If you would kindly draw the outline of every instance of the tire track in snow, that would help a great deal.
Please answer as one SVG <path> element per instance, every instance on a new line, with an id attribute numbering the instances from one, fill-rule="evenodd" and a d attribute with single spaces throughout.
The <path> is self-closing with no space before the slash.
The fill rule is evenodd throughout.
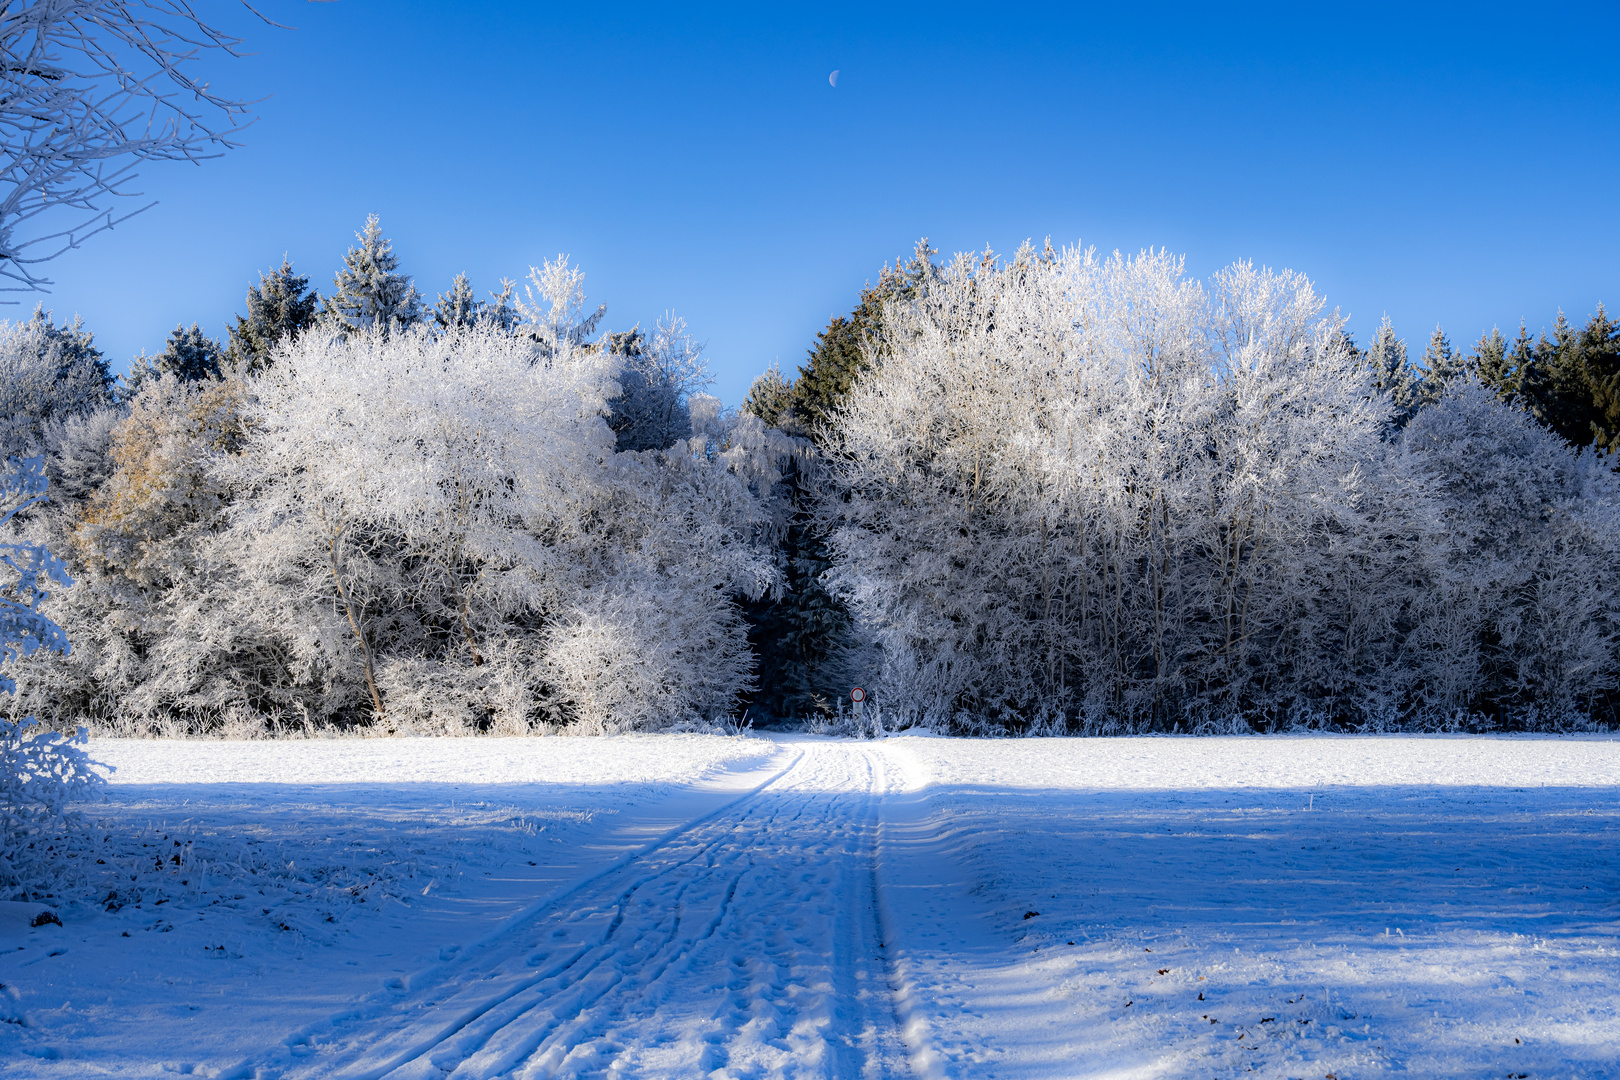
<path id="1" fill-rule="evenodd" d="M 666 837 L 632 859 L 507 924 L 464 958 L 400 991 L 385 1009 L 359 1010 L 295 1041 L 283 1076 L 383 1080 L 471 1080 L 653 1076 L 887 1079 L 909 1075 L 878 919 L 875 852 L 883 775 L 871 752 L 857 744 L 802 744 L 803 754 L 778 777 L 729 806 Z"/>

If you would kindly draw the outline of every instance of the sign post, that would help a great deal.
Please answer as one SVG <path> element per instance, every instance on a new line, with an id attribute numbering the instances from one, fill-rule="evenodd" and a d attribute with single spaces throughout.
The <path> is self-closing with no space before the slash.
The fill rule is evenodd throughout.
<path id="1" fill-rule="evenodd" d="M 856 687 L 851 690 L 850 697 L 852 704 L 852 712 L 858 723 L 863 718 L 864 712 L 865 692 L 861 687 Z"/>

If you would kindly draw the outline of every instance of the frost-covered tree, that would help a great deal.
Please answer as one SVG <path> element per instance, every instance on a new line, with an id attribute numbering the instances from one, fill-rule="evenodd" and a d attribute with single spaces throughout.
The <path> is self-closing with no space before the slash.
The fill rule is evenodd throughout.
<path id="1" fill-rule="evenodd" d="M 245 302 L 247 315 L 238 316 L 230 331 L 229 361 L 247 374 L 257 373 L 266 365 L 273 350 L 284 338 L 295 338 L 314 324 L 320 304 L 320 296 L 309 288 L 309 276 L 296 273 L 286 256 L 280 266 L 261 275 L 259 283 L 249 287 Z"/>
<path id="2" fill-rule="evenodd" d="M 1474 347 L 1468 364 L 1479 381 L 1498 396 L 1500 400 L 1509 401 L 1513 400 L 1515 379 L 1505 337 L 1498 328 L 1493 327 L 1492 331 L 1482 335 Z"/>
<path id="3" fill-rule="evenodd" d="M 1467 358 L 1453 349 L 1442 328 L 1437 325 L 1425 350 L 1421 363 L 1423 371 L 1418 396 L 1425 406 L 1439 400 L 1450 386 L 1465 375 L 1468 370 Z"/>
<path id="4" fill-rule="evenodd" d="M 541 266 L 531 266 L 523 299 L 512 298 L 512 309 L 523 333 L 536 343 L 543 356 L 575 356 L 589 343 L 606 311 L 605 305 L 599 305 L 593 313 L 586 314 L 582 271 L 570 265 L 566 255 L 560 254 L 555 260 L 545 260 Z"/>
<path id="5" fill-rule="evenodd" d="M 120 396 L 131 397 L 145 381 L 167 372 L 182 381 L 194 381 L 220 377 L 222 360 L 225 354 L 218 342 L 206 336 L 194 322 L 189 328 L 178 324 L 168 338 L 163 351 L 153 358 L 141 353 L 132 363 L 130 374 L 124 378 Z"/>
<path id="6" fill-rule="evenodd" d="M 914 301 L 884 308 L 888 352 L 834 422 L 828 457 L 836 485 L 822 512 L 834 523 L 832 580 L 882 650 L 881 701 L 897 712 L 1025 724 L 1064 713 L 1165 723 L 1285 711 L 1307 678 L 1352 698 L 1366 657 L 1331 648 L 1354 597 L 1346 565 L 1370 554 L 1342 538 L 1372 537 L 1358 492 L 1388 413 L 1304 279 L 1239 265 L 1217 277 L 1212 293 L 1183 277 L 1179 261 L 1160 254 L 1105 260 L 1075 249 L 1050 258 L 1027 247 L 1008 263 L 961 255 Z"/>
<path id="7" fill-rule="evenodd" d="M 9 458 L 0 472 L 0 571 L 5 577 L 0 583 L 0 692 L 14 694 L 17 688 L 9 669 L 18 660 L 41 650 L 65 654 L 70 647 L 63 629 L 40 611 L 41 604 L 50 594 L 51 583 L 65 588 L 72 584 L 62 560 L 48 551 L 43 545 L 16 540 L 10 526 L 14 519 L 45 499 L 48 482 L 42 456 L 25 459 Z"/>
<path id="8" fill-rule="evenodd" d="M 429 314 L 434 324 L 441 330 L 468 329 L 480 326 L 491 325 L 509 332 L 516 326 L 517 316 L 512 302 L 515 283 L 507 279 L 502 282 L 502 293 L 490 293 L 491 301 L 477 300 L 465 274 L 461 272 L 453 281 L 450 291 L 439 295 L 437 302 Z"/>
<path id="9" fill-rule="evenodd" d="M 1393 407 L 1392 422 L 1396 428 L 1404 425 L 1423 403 L 1422 376 L 1414 370 L 1408 359 L 1405 342 L 1396 337 L 1389 319 L 1385 316 L 1367 349 L 1361 354 L 1363 362 L 1372 374 L 1373 386 L 1388 396 Z"/>
<path id="10" fill-rule="evenodd" d="M 1620 482 L 1606 457 L 1579 453 L 1517 409 L 1501 405 L 1486 388 L 1465 379 L 1417 417 L 1402 436 L 1402 467 L 1420 479 L 1429 512 L 1417 519 L 1422 528 L 1422 559 L 1429 584 L 1418 596 L 1418 616 L 1404 651 L 1418 661 L 1417 689 L 1424 707 L 1441 715 L 1479 712 L 1500 719 L 1536 710 L 1552 720 L 1573 712 L 1607 712 L 1620 670 L 1620 625 L 1615 616 L 1620 583 L 1616 557 L 1620 552 Z"/>
<path id="11" fill-rule="evenodd" d="M 683 319 L 668 314 L 658 322 L 650 340 L 637 329 L 614 337 L 606 346 L 617 350 L 622 357 L 619 378 L 622 394 L 613 402 L 609 423 L 616 435 L 618 449 L 627 451 L 662 450 L 691 435 L 687 404 L 692 395 L 711 381 L 703 355 L 703 346 L 691 336 Z"/>
<path id="12" fill-rule="evenodd" d="M 388 239 L 383 236 L 377 214 L 368 217 L 362 231 L 356 234 L 358 243 L 345 254 L 343 267 L 334 277 L 334 292 L 323 300 L 323 315 L 334 328 L 349 332 L 376 328 L 386 335 L 396 326 L 409 326 L 422 319 L 421 297 L 409 276 L 399 272 L 399 261 Z"/>
<path id="13" fill-rule="evenodd" d="M 89 413 L 110 403 L 113 381 L 105 360 L 78 318 L 66 326 L 55 326 L 50 313 L 38 308 L 29 320 L 18 323 L 0 322 L 0 453 L 15 455 L 35 452 L 47 422 Z"/>
<path id="14" fill-rule="evenodd" d="M 731 714 L 757 683 L 741 605 L 761 598 L 780 584 L 771 556 L 774 529 L 767 496 L 800 444 L 766 428 L 756 416 L 724 414 L 713 397 L 697 394 L 690 401 L 692 437 L 660 451 L 616 453 L 598 505 L 578 520 L 591 524 L 582 546 L 572 602 L 550 630 L 546 663 L 562 693 L 566 718 L 589 731 L 622 731 L 713 720 Z"/>
<path id="15" fill-rule="evenodd" d="M 67 802 L 84 795 L 101 780 L 81 748 L 87 734 L 82 727 L 69 739 L 50 732 L 33 732 L 35 719 L 14 715 L 0 719 L 0 889 L 11 890 L 37 883 L 50 875 L 47 833 L 67 822 Z M 42 545 L 17 538 L 14 519 L 45 499 L 48 480 L 41 456 L 25 459 L 10 458 L 0 468 L 0 693 L 15 695 L 17 686 L 12 673 L 18 661 L 39 653 L 67 654 L 71 646 L 63 629 L 39 610 L 54 586 L 72 586 L 63 563 Z"/>

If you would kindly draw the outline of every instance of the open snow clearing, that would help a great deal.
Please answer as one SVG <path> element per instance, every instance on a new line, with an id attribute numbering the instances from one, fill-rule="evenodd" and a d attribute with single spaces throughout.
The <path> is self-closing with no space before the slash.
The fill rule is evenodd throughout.
<path id="1" fill-rule="evenodd" d="M 1620 1076 L 1620 922 L 1620 741 L 1612 737 L 1306 737 L 966 740 L 906 736 L 875 741 L 682 735 L 592 739 L 336 740 L 273 743 L 103 742 L 92 749 L 120 769 L 96 815 L 108 829 L 79 860 L 79 901 L 55 902 L 62 926 L 15 918 L 0 931 L 0 1072 L 15 1077 L 493 1080 L 538 1077 L 1057 1079 L 1076 1077 Z"/>
<path id="2" fill-rule="evenodd" d="M 424 979 L 396 983 L 396 999 L 349 1013 L 293 1041 L 288 1078 L 335 1076 L 356 1080 L 623 1075 L 888 1078 L 907 1074 L 883 953 L 875 887 L 877 812 L 883 777 L 875 754 L 857 744 L 799 744 L 788 767 L 762 787 L 505 927 Z"/>

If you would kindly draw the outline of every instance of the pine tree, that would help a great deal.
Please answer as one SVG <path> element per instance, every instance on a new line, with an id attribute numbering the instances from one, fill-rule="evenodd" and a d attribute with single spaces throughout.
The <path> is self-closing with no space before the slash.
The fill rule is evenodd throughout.
<path id="1" fill-rule="evenodd" d="M 291 262 L 285 256 L 281 266 L 261 275 L 259 283 L 249 288 L 246 298 L 247 316 L 238 316 L 230 332 L 231 341 L 227 355 L 232 364 L 249 374 L 258 372 L 269 364 L 272 349 L 284 338 L 295 339 L 314 322 L 320 302 L 319 294 L 309 289 L 309 277 L 294 273 Z"/>
<path id="2" fill-rule="evenodd" d="M 421 299 L 409 276 L 398 272 L 399 260 L 392 250 L 391 243 L 382 234 L 378 217 L 374 214 L 369 216 L 362 232 L 355 234 L 359 243 L 344 256 L 344 266 L 334 277 L 334 294 L 324 300 L 323 314 L 336 328 L 346 331 L 377 327 L 386 333 L 394 327 L 414 324 L 422 318 Z"/>

